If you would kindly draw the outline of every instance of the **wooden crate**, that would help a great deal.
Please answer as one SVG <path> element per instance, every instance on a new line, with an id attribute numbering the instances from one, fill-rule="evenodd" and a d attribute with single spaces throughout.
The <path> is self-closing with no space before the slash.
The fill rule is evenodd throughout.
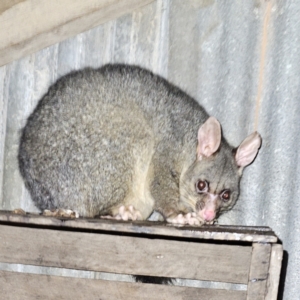
<path id="1" fill-rule="evenodd" d="M 212 282 L 214 288 L 202 288 L 187 286 L 149 284 L 112 280 L 106 280 L 70 277 L 73 275 L 61 276 L 17 272 L 6 269 L 0 271 L 0 281 L 1 299 L 154 299 L 220 299 L 224 300 L 247 299 L 276 299 L 282 258 L 282 248 L 273 232 L 267 227 L 241 227 L 225 226 L 181 227 L 155 222 L 127 222 L 93 219 L 59 219 L 34 215 L 17 215 L 6 212 L 0 212 L 0 265 L 10 266 L 23 265 L 70 269 L 119 274 L 157 276 L 169 277 L 196 280 L 202 283 Z M 226 288 L 218 288 L 218 284 L 223 287 L 227 283 Z"/>

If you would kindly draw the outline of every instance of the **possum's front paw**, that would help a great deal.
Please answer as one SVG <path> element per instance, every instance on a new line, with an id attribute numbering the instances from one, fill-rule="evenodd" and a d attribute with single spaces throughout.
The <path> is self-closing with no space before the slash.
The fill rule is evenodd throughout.
<path id="1" fill-rule="evenodd" d="M 79 218 L 79 216 L 78 212 L 72 210 L 66 209 L 56 209 L 54 210 L 44 210 L 43 213 L 44 216 L 61 217 L 75 218 Z"/>
<path id="2" fill-rule="evenodd" d="M 188 213 L 184 215 L 182 214 L 178 214 L 177 216 L 169 218 L 167 218 L 167 222 L 174 224 L 187 225 L 193 225 L 200 226 L 204 224 L 204 222 L 201 218 L 200 220 L 199 218 L 195 212 L 191 213 Z"/>
<path id="3" fill-rule="evenodd" d="M 108 215 L 104 216 L 100 216 L 100 218 L 108 219 L 125 220 L 123 221 L 134 220 L 143 220 L 141 213 L 137 210 L 131 205 L 127 206 L 121 205 L 123 206 L 120 206 L 117 214 L 112 216 Z"/>
<path id="4" fill-rule="evenodd" d="M 14 209 L 12 212 L 14 213 L 12 214 L 25 215 L 26 215 L 26 213 L 23 209 L 19 208 L 18 209 Z"/>

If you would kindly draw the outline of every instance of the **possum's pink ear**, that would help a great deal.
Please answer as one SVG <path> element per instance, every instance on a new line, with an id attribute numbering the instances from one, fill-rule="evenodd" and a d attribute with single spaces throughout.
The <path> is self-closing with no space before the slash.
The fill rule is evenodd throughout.
<path id="1" fill-rule="evenodd" d="M 262 140 L 260 135 L 256 132 L 254 132 L 245 139 L 240 145 L 237 149 L 236 155 L 235 156 L 236 162 L 238 166 L 243 168 L 250 164 L 255 158 L 261 145 Z"/>
<path id="2" fill-rule="evenodd" d="M 220 145 L 221 139 L 221 128 L 220 124 L 215 117 L 211 117 L 207 119 L 207 121 L 199 128 L 198 133 L 198 140 L 197 155 L 197 159 L 200 160 L 204 157 L 208 157 L 215 153 L 218 149 Z"/>

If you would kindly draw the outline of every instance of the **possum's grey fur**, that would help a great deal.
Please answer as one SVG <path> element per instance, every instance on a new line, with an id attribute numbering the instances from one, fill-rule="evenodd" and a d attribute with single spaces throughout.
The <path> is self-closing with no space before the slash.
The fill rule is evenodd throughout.
<path id="1" fill-rule="evenodd" d="M 140 219 L 145 219 L 155 210 L 159 211 L 166 219 L 180 222 L 181 214 L 194 213 L 194 217 L 206 221 L 212 221 L 222 212 L 232 208 L 238 198 L 241 170 L 254 159 L 260 145 L 260 136 L 256 133 L 246 139 L 239 148 L 234 150 L 223 137 L 218 139 L 218 124 L 216 120 L 212 120 L 201 106 L 191 97 L 162 78 L 140 67 L 124 65 L 107 65 L 98 69 L 89 68 L 68 74 L 57 81 L 40 101 L 34 111 L 30 116 L 22 133 L 18 158 L 20 170 L 26 185 L 36 206 L 42 210 L 61 208 L 77 210 L 81 216 L 90 217 L 101 215 L 120 216 L 120 207 L 133 207 Z M 211 147 L 211 142 L 218 146 L 214 151 L 206 152 L 207 147 Z M 214 211 L 207 220 L 203 216 L 209 209 Z M 251 152 L 246 162 L 241 160 L 247 151 Z M 222 199 L 225 191 L 229 191 L 229 199 Z M 197 133 L 205 137 L 197 139 Z M 207 188 L 202 190 L 203 181 Z M 203 146 L 207 139 L 209 144 Z M 191 223 L 185 219 L 184 223 Z"/>

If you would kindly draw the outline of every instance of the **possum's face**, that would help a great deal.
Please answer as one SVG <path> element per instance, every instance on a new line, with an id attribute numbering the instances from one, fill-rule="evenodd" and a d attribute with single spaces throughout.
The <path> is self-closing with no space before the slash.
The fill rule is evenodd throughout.
<path id="1" fill-rule="evenodd" d="M 243 168 L 250 164 L 256 156 L 261 144 L 261 138 L 259 134 L 255 132 L 248 136 L 240 145 L 237 149 L 233 150 L 222 138 L 220 124 L 215 118 L 211 117 L 198 129 L 198 143 L 197 147 L 196 160 L 182 175 L 180 179 L 180 201 L 190 210 L 196 213 L 197 217 L 203 220 L 207 223 L 212 223 L 220 213 L 229 210 L 234 206 L 239 194 L 239 183 Z"/>
<path id="2" fill-rule="evenodd" d="M 218 217 L 222 212 L 230 210 L 235 204 L 239 194 L 240 171 L 230 150 L 227 154 L 221 151 L 208 158 L 206 158 L 200 161 L 197 160 L 187 171 L 182 177 L 180 183 L 180 200 L 192 211 L 197 213 L 198 217 L 208 223 L 210 223 Z"/>

